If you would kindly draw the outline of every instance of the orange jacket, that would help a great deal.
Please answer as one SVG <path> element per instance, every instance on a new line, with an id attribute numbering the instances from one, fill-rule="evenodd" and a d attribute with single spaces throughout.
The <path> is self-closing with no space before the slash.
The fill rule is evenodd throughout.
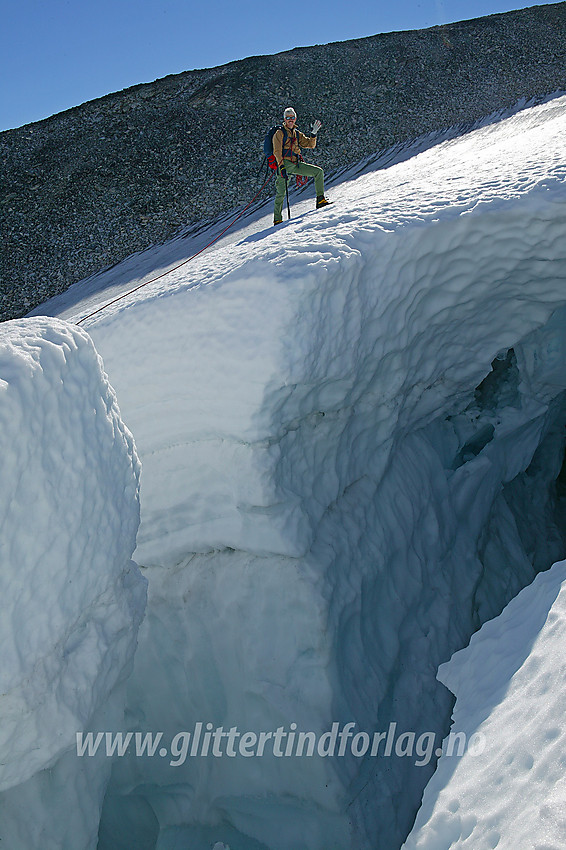
<path id="1" fill-rule="evenodd" d="M 289 159 L 293 162 L 297 162 L 301 147 L 306 148 L 314 148 L 316 145 L 316 136 L 307 137 L 299 130 L 296 127 L 291 134 L 287 133 L 287 138 L 283 146 L 284 133 L 282 128 L 279 128 L 273 136 L 273 152 L 278 165 L 281 166 L 284 159 Z"/>

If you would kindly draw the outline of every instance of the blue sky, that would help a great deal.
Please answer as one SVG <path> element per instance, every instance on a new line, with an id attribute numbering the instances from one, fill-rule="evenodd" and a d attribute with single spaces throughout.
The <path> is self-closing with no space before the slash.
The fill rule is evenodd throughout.
<path id="1" fill-rule="evenodd" d="M 524 7 L 536 3 L 507 0 L 347 0 L 308 0 L 304 3 L 271 3 L 264 0 L 168 0 L 159 3 L 148 0 L 4 0 L 0 22 L 0 77 L 3 86 L 0 101 L 0 130 L 17 127 L 128 86 L 196 68 L 211 67 L 251 55 L 269 54 L 299 46 L 325 43 L 398 30 L 422 28 Z"/>

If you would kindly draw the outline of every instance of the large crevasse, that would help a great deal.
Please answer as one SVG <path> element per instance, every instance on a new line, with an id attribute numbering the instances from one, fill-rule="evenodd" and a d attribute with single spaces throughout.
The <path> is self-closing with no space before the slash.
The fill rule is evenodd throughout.
<path id="1" fill-rule="evenodd" d="M 163 732 L 163 742 L 200 722 L 225 729 L 325 731 L 351 721 L 365 733 L 389 729 L 446 732 L 453 698 L 435 679 L 436 669 L 539 571 L 565 553 L 559 525 L 566 402 L 565 276 L 566 165 L 563 155 L 566 101 L 561 98 L 442 144 L 383 171 L 366 173 L 333 189 L 334 206 L 316 213 L 308 200 L 295 203 L 293 220 L 274 233 L 263 216 L 196 260 L 101 312 L 86 324 L 111 380 L 142 460 L 141 523 L 135 557 L 149 581 L 148 607 L 127 689 L 126 723 L 131 730 Z M 189 757 L 174 766 L 169 758 L 126 756 L 115 761 L 102 816 L 99 850 L 206 848 L 222 840 L 233 850 L 343 850 L 348 847 L 396 850 L 408 833 L 435 758 L 417 766 L 411 757 L 278 757 L 269 746 L 261 757 Z M 64 300 L 47 308 L 69 318 L 78 317 L 77 298 L 67 313 Z"/>

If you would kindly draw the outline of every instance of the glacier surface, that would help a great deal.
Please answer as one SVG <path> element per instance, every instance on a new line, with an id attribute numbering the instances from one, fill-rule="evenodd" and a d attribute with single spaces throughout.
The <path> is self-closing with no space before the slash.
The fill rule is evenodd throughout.
<path id="1" fill-rule="evenodd" d="M 75 287 L 42 309 L 72 322 L 158 273 L 161 277 L 83 323 L 99 351 L 141 458 L 141 523 L 134 556 L 149 581 L 148 607 L 127 688 L 126 717 L 129 730 L 163 732 L 165 742 L 199 722 L 223 729 L 325 731 L 350 721 L 367 734 L 397 726 L 400 731 L 447 733 L 453 697 L 436 681 L 436 669 L 526 584 L 565 553 L 559 481 L 564 453 L 566 367 L 565 98 L 560 98 L 438 145 L 398 164 L 344 181 L 332 191 L 333 207 L 315 213 L 312 200 L 296 200 L 292 219 L 273 232 L 263 210 L 190 263 L 165 274 L 168 265 L 202 245 L 202 236 L 175 241 Z M 100 850 L 128 848 L 207 850 L 218 840 L 237 850 L 332 850 L 399 847 L 409 831 L 436 758 L 420 764 L 397 749 L 389 757 L 277 757 L 272 750 L 256 758 L 189 757 L 174 767 L 167 758 L 116 758 L 102 813 Z"/>

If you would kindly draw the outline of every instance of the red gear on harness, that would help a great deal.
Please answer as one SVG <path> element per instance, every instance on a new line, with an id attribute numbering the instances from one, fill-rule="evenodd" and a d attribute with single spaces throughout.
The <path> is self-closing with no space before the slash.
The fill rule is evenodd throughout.
<path id="1" fill-rule="evenodd" d="M 304 161 L 304 160 L 301 154 L 293 154 L 293 141 L 296 141 L 296 134 L 295 129 L 290 133 L 288 133 L 285 127 L 275 128 L 276 129 L 283 129 L 283 139 L 282 146 L 283 154 L 285 151 L 285 145 L 288 139 L 290 140 L 290 145 L 289 154 L 297 156 L 297 161 Z M 274 154 L 270 154 L 267 158 L 268 167 L 273 171 L 277 171 L 277 163 Z M 297 188 L 299 188 L 306 185 L 308 181 L 308 176 L 295 175 Z"/>

